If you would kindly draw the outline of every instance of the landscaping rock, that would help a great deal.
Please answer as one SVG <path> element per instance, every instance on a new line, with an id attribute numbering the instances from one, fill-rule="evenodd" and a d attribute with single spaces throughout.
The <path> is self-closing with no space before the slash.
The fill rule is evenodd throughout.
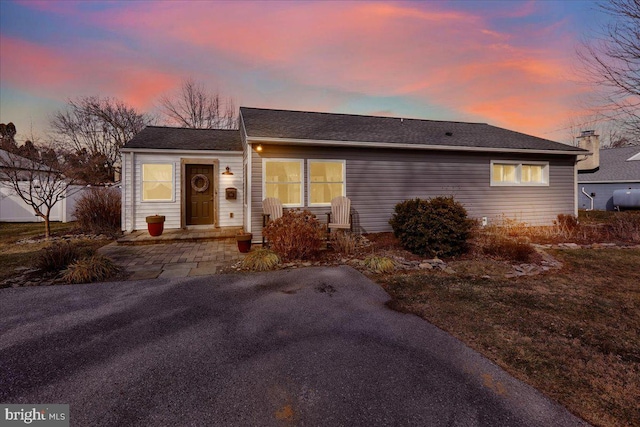
<path id="1" fill-rule="evenodd" d="M 432 264 L 428 262 L 424 262 L 419 264 L 419 268 L 423 270 L 430 270 L 434 268 Z"/>

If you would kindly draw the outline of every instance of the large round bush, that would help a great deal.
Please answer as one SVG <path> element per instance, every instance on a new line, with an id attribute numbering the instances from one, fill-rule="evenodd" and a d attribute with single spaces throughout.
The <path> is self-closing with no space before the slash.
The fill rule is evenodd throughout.
<path id="1" fill-rule="evenodd" d="M 468 238 L 472 228 L 473 222 L 467 218 L 467 213 L 465 208 L 451 197 L 440 196 L 426 200 L 418 198 L 404 201 L 396 205 L 394 214 L 389 222 L 393 229 L 395 235 L 406 249 L 415 254 L 426 256 L 435 256 L 448 257 L 457 255 L 466 251 Z"/>

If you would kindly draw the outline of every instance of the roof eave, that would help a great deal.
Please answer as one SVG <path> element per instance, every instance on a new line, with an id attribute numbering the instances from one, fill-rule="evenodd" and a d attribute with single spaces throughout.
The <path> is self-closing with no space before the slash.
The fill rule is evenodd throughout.
<path id="1" fill-rule="evenodd" d="M 191 154 L 217 154 L 238 155 L 242 155 L 242 150 L 220 150 L 204 149 L 200 150 L 196 149 L 189 149 L 189 150 L 177 148 L 130 148 L 124 147 L 119 151 L 123 152 L 140 153 L 164 153 L 162 154 L 170 153 L 174 154 L 178 153 Z"/>
<path id="2" fill-rule="evenodd" d="M 576 156 L 581 155 L 590 155 L 589 151 L 581 149 L 577 150 L 555 150 L 533 149 L 500 148 L 486 147 L 478 147 L 435 145 L 395 143 L 349 141 L 325 140 L 300 139 L 286 138 L 255 137 L 247 136 L 247 144 L 256 144 L 267 143 L 277 145 L 295 145 L 328 146 L 355 147 L 362 148 L 391 148 L 402 149 L 425 150 L 458 151 L 485 152 L 497 152 L 547 154 L 568 155 Z"/>

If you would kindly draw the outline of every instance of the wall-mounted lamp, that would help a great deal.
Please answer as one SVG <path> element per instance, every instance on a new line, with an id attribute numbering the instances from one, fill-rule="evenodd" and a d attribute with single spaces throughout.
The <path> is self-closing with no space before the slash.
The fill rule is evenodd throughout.
<path id="1" fill-rule="evenodd" d="M 263 151 L 262 150 L 262 145 L 260 144 L 258 144 L 257 148 L 256 146 L 256 151 L 259 152 Z"/>
<path id="2" fill-rule="evenodd" d="M 222 173 L 222 175 L 232 175 L 234 174 L 230 171 L 230 167 L 228 166 L 226 166 L 225 172 Z"/>

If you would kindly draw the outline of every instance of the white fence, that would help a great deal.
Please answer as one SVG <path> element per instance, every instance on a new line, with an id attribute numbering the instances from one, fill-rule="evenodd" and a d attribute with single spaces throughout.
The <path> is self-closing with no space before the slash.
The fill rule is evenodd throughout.
<path id="1" fill-rule="evenodd" d="M 19 196 L 15 195 L 11 188 L 4 184 L 0 183 L 0 222 L 40 222 L 44 220 L 34 214 L 34 210 L 22 200 Z M 73 214 L 78 200 L 89 187 L 83 186 L 70 186 L 67 190 L 67 194 L 65 198 L 55 204 L 51 210 L 50 219 L 52 221 L 70 222 L 75 219 Z"/>

